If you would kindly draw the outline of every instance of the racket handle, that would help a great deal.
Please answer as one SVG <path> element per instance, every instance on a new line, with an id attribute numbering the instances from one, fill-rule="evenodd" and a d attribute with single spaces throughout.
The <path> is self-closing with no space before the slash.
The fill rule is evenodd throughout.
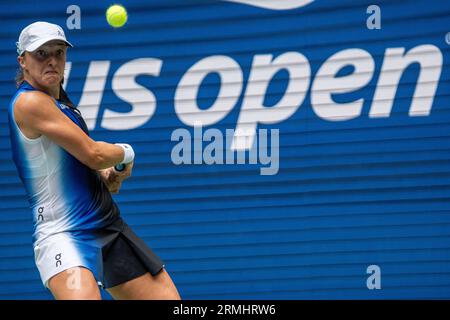
<path id="1" fill-rule="evenodd" d="M 124 170 L 125 170 L 126 165 L 124 164 L 118 164 L 114 166 L 114 169 L 119 172 L 123 171 Z"/>

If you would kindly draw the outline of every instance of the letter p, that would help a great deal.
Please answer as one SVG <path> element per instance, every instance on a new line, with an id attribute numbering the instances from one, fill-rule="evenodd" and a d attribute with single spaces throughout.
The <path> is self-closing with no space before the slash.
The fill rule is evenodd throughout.
<path id="1" fill-rule="evenodd" d="M 232 150 L 248 150 L 252 147 L 258 123 L 269 124 L 277 123 L 285 120 L 294 114 L 302 103 L 307 93 L 309 87 L 311 71 L 308 60 L 301 54 L 297 52 L 287 52 L 274 59 L 271 54 L 263 55 L 256 55 L 253 60 L 251 71 L 249 76 L 248 85 L 246 90 L 231 147 Z M 282 70 L 287 70 L 289 74 L 288 85 L 286 91 L 281 99 L 276 105 L 269 107 L 264 107 L 264 99 L 271 80 L 277 72 Z M 248 133 L 242 136 L 242 132 Z"/>

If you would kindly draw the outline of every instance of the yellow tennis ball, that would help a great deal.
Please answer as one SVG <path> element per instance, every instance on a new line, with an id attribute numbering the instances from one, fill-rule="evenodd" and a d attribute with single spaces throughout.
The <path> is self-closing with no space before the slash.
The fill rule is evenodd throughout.
<path id="1" fill-rule="evenodd" d="M 112 5 L 107 9 L 106 13 L 106 17 L 107 21 L 112 27 L 117 28 L 121 27 L 126 23 L 127 19 L 128 18 L 126 9 L 123 6 L 119 5 Z"/>

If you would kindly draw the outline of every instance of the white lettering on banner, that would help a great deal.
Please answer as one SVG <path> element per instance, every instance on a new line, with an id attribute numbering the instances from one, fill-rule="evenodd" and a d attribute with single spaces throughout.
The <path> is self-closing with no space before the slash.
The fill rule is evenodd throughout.
<path id="1" fill-rule="evenodd" d="M 391 112 L 397 89 L 402 75 L 405 69 L 410 65 L 414 63 L 419 63 L 420 67 L 420 71 L 416 86 L 409 111 L 409 116 L 429 116 L 442 69 L 443 59 L 441 51 L 435 45 L 421 45 L 410 50 L 404 55 L 405 48 L 387 48 L 384 57 L 384 59 L 369 116 L 370 118 L 389 117 Z"/>
<path id="2" fill-rule="evenodd" d="M 101 127 L 112 130 L 123 130 L 132 129 L 144 125 L 153 115 L 156 109 L 156 99 L 153 93 L 144 87 L 135 82 L 136 75 L 142 75 L 159 76 L 162 65 L 162 60 L 150 58 L 134 59 L 121 66 L 116 72 L 113 78 L 112 84 L 112 88 L 114 92 L 118 97 L 132 105 L 132 110 L 128 112 L 118 112 L 106 109 L 101 123 Z"/>
<path id="3" fill-rule="evenodd" d="M 340 121 L 358 118 L 361 114 L 364 97 L 351 102 L 337 103 L 332 99 L 333 95 L 351 92 L 365 87 L 374 76 L 374 60 L 368 51 L 352 48 L 335 53 L 322 64 L 313 80 L 308 59 L 298 52 L 287 52 L 274 59 L 271 54 L 254 56 L 236 128 L 231 148 L 235 150 L 247 150 L 251 148 L 258 124 L 270 124 L 279 123 L 292 116 L 304 101 L 311 81 L 311 104 L 314 111 L 320 118 L 329 121 Z M 224 119 L 235 106 L 241 96 L 244 85 L 243 72 L 239 64 L 229 56 L 209 56 L 198 61 L 184 74 L 176 88 L 174 101 L 176 114 L 183 123 L 193 127 L 197 124 L 205 126 L 214 124 Z M 443 57 L 439 48 L 430 44 L 413 47 L 405 55 L 405 48 L 390 48 L 386 49 L 372 104 L 368 117 L 389 117 L 401 77 L 407 68 L 414 63 L 418 63 L 420 70 L 409 111 L 409 116 L 426 116 L 430 114 L 442 69 Z M 113 90 L 121 98 L 133 106 L 131 111 L 122 113 L 106 110 L 100 125 L 111 130 L 135 129 L 151 119 L 157 103 L 154 93 L 134 82 L 137 75 L 144 74 L 159 76 L 163 61 L 150 58 L 143 58 L 128 62 L 117 71 L 113 78 Z M 111 61 L 91 61 L 79 105 L 90 129 L 94 129 Z M 219 94 L 212 105 L 206 111 L 199 108 L 197 98 L 201 84 L 210 73 L 217 73 L 221 78 Z M 289 74 L 288 85 L 285 93 L 275 106 L 267 107 L 262 105 L 271 80 L 279 70 L 287 70 Z M 349 65 L 355 68 L 351 74 L 337 77 L 339 70 Z M 243 135 L 239 138 L 237 131 L 252 132 L 249 136 Z M 72 66 L 69 62 L 66 71 L 66 82 Z"/>
<path id="4" fill-rule="evenodd" d="M 339 52 L 328 58 L 318 71 L 314 80 L 311 90 L 311 104 L 314 111 L 317 115 L 323 119 L 331 121 L 338 121 L 349 120 L 360 116 L 364 100 L 363 98 L 347 103 L 337 103 L 333 100 L 332 96 L 336 94 L 352 92 L 365 86 L 371 80 L 375 66 L 372 56 L 366 51 L 359 49 L 348 49 Z M 354 73 L 345 76 L 336 77 L 338 71 L 351 64 L 354 68 Z"/>
<path id="5" fill-rule="evenodd" d="M 274 59 L 272 55 L 257 55 L 254 57 L 249 78 L 237 124 L 236 129 L 246 132 L 256 132 L 257 123 L 270 124 L 278 123 L 287 119 L 294 114 L 304 100 L 308 90 L 311 73 L 309 62 L 302 54 L 295 52 L 287 52 Z M 275 75 L 279 70 L 287 70 L 289 74 L 288 86 L 281 100 L 275 105 L 268 108 L 263 105 L 265 95 L 267 92 L 270 82 Z M 253 143 L 254 135 L 248 137 L 235 135 L 231 147 L 234 150 L 246 150 L 250 149 Z"/>
<path id="6" fill-rule="evenodd" d="M 315 0 L 281 0 L 271 1 L 251 0 L 225 0 L 227 1 L 241 3 L 272 10 L 283 10 L 294 9 L 299 8 L 305 6 L 314 1 Z"/>
<path id="7" fill-rule="evenodd" d="M 66 62 L 65 66 L 64 75 L 64 81 L 62 85 L 64 90 L 66 90 L 67 83 L 70 75 L 72 64 L 71 62 Z"/>
<path id="8" fill-rule="evenodd" d="M 98 113 L 103 94 L 110 65 L 110 61 L 92 61 L 89 66 L 88 73 L 86 77 L 86 81 L 83 89 L 83 93 L 79 103 L 79 108 L 82 113 L 86 123 L 87 127 L 91 130 L 95 128 Z"/>
<path id="9" fill-rule="evenodd" d="M 196 125 L 207 126 L 218 122 L 224 118 L 234 107 L 241 94 L 243 82 L 243 76 L 242 71 L 238 63 L 228 56 L 211 56 L 201 60 L 195 64 L 184 74 L 177 87 L 174 100 L 175 110 L 180 120 L 187 125 L 192 126 Z M 206 110 L 203 110 L 198 107 L 197 98 L 201 84 L 209 73 L 218 73 L 221 79 L 220 91 L 213 105 Z"/>

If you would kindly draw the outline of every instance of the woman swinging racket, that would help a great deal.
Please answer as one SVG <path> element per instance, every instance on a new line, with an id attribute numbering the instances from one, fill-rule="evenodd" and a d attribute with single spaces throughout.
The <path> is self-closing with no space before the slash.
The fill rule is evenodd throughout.
<path id="1" fill-rule="evenodd" d="M 67 47 L 73 47 L 66 39 L 61 26 L 44 22 L 35 22 L 23 29 L 17 42 L 18 60 L 20 68 L 16 81 L 18 88 L 10 103 L 9 112 L 10 135 L 14 162 L 27 193 L 34 220 L 33 242 L 36 264 L 43 282 L 56 299 L 101 299 L 99 284 L 103 287 L 116 299 L 180 299 L 179 295 L 162 262 L 130 228 L 120 216 L 119 210 L 110 194 L 118 191 L 123 180 L 131 175 L 135 151 L 127 144 L 111 144 L 91 139 L 85 122 L 62 88 Z M 126 168 L 120 173 L 113 168 L 121 163 Z"/>

